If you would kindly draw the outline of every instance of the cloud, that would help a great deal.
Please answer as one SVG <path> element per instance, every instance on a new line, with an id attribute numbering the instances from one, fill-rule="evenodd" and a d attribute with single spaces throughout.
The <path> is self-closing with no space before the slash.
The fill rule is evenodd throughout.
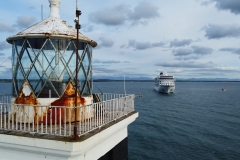
<path id="1" fill-rule="evenodd" d="M 188 49 L 184 48 L 179 48 L 181 49 L 174 50 L 172 51 L 175 57 L 176 56 L 184 56 L 193 54 L 193 49 L 189 48 Z"/>
<path id="2" fill-rule="evenodd" d="M 129 47 L 135 47 L 136 41 L 131 39 L 130 41 L 129 39 L 128 46 Z"/>
<path id="3" fill-rule="evenodd" d="M 228 10 L 232 13 L 236 14 L 240 14 L 240 1 L 238 0 L 211 0 L 215 2 L 216 2 L 216 8 L 218 8 L 220 10 Z"/>
<path id="4" fill-rule="evenodd" d="M 204 55 L 210 54 L 214 51 L 213 50 L 212 48 L 199 46 L 193 45 L 195 46 L 191 46 L 191 48 L 181 48 L 173 50 L 172 52 L 176 58 L 176 59 L 181 60 L 199 59 Z"/>
<path id="5" fill-rule="evenodd" d="M 206 6 L 214 2 L 212 1 L 214 0 L 210 0 L 206 1 L 203 1 L 201 4 L 204 6 Z"/>
<path id="6" fill-rule="evenodd" d="M 221 51 L 226 51 L 231 52 L 231 53 L 240 55 L 240 48 L 222 48 L 218 50 Z"/>
<path id="7" fill-rule="evenodd" d="M 147 42 L 138 42 L 134 40 L 130 39 L 132 40 L 129 40 L 127 47 L 125 46 L 127 45 L 122 45 L 121 48 L 125 48 L 124 47 L 129 48 L 131 47 L 135 49 L 136 50 L 144 50 L 156 47 L 160 47 L 165 45 L 167 43 L 163 42 L 157 42 L 153 43 Z"/>
<path id="8" fill-rule="evenodd" d="M 136 49 L 137 50 L 143 50 L 151 48 L 152 46 L 150 42 L 137 42 L 134 40 L 129 40 L 128 47 L 132 47 Z"/>
<path id="9" fill-rule="evenodd" d="M 111 60 L 107 60 L 105 61 L 96 59 L 95 61 L 94 59 L 94 63 L 98 63 L 109 64 L 124 63 L 128 63 L 131 61 L 119 61 Z"/>
<path id="10" fill-rule="evenodd" d="M 5 67 L 3 68 L 7 67 L 2 65 L 6 62 L 6 61 L 11 60 L 11 56 L 7 57 L 3 57 L 5 58 L 2 57 L 2 60 L 0 63 L 0 67 Z M 0 55 L 1 56 L 4 56 L 4 54 L 3 54 Z"/>
<path id="11" fill-rule="evenodd" d="M 4 67 L 3 70 L 1 68 L 0 74 L 0 79 L 11 79 L 12 78 L 12 74 L 8 74 L 11 72 L 11 68 L 5 68 L 5 66 L 0 66 L 2 68 L 3 67 Z"/>
<path id="12" fill-rule="evenodd" d="M 165 45 L 167 43 L 163 42 L 156 42 L 151 44 L 153 45 L 151 46 L 156 47 L 161 47 Z"/>
<path id="13" fill-rule="evenodd" d="M 237 75 L 240 71 L 240 68 L 234 67 L 223 67 L 215 66 L 217 67 L 201 68 L 193 69 L 191 70 L 192 74 L 191 72 L 192 77 L 194 75 L 201 77 L 203 77 L 204 74 L 205 76 L 209 75 L 220 76 L 222 79 L 223 74 L 224 75 L 228 77 L 230 76 L 230 78 L 232 74 L 236 74 L 237 72 Z M 202 76 L 199 76 L 199 71 L 202 75 Z"/>
<path id="14" fill-rule="evenodd" d="M 209 25 L 202 28 L 205 32 L 205 37 L 207 37 L 209 39 L 217 39 L 229 37 L 240 37 L 240 26 L 232 25 L 219 25 L 209 24 Z"/>
<path id="15" fill-rule="evenodd" d="M 207 0 L 203 2 L 202 1 L 202 5 L 205 5 L 206 6 L 210 4 L 215 3 L 215 7 L 219 10 L 228 10 L 232 13 L 237 14 L 235 15 L 240 14 L 240 1 L 238 0 Z"/>
<path id="16" fill-rule="evenodd" d="M 108 74 L 113 73 L 116 74 L 114 73 L 119 73 L 119 70 L 117 69 L 106 68 L 100 67 L 94 67 L 94 73 L 103 73 Z"/>
<path id="17" fill-rule="evenodd" d="M 140 50 L 144 50 L 150 48 L 152 47 L 150 46 L 152 46 L 150 42 L 136 42 L 135 45 L 135 49 Z"/>
<path id="18" fill-rule="evenodd" d="M 213 49 L 208 47 L 196 46 L 192 46 L 193 52 L 194 54 L 203 55 L 211 54 L 213 51 Z"/>
<path id="19" fill-rule="evenodd" d="M 136 72 L 136 68 L 120 68 L 122 69 L 116 68 L 118 69 L 111 68 L 109 67 L 105 68 L 99 65 L 97 67 L 96 65 L 92 68 L 94 68 L 94 73 L 93 71 L 94 79 L 106 79 L 117 78 L 115 77 L 122 79 L 131 77 L 132 78 L 146 77 L 150 77 L 155 76 L 148 73 L 140 73 Z"/>
<path id="20" fill-rule="evenodd" d="M 0 50 L 2 50 L 6 49 L 11 48 L 11 45 L 9 44 L 5 41 L 0 41 Z"/>
<path id="21" fill-rule="evenodd" d="M 126 48 L 128 46 L 126 44 L 122 44 L 121 46 L 120 44 L 120 48 Z M 121 53 L 123 53 L 122 51 Z"/>
<path id="22" fill-rule="evenodd" d="M 174 69 L 170 71 L 167 72 L 172 73 L 180 73 L 184 71 L 181 69 Z"/>
<path id="23" fill-rule="evenodd" d="M 173 73 L 182 73 L 184 71 L 181 69 L 177 69 L 179 68 L 175 69 L 169 70 L 166 72 L 170 74 Z M 158 72 L 158 73 L 163 71 L 163 69 L 157 69 L 156 72 Z"/>
<path id="24" fill-rule="evenodd" d="M 14 32 L 15 30 L 13 27 L 3 22 L 0 22 L 0 32 Z"/>
<path id="25" fill-rule="evenodd" d="M 21 29 L 25 28 L 23 29 L 30 27 L 33 23 L 34 25 L 34 23 L 36 20 L 36 18 L 32 16 L 28 15 L 22 15 L 24 16 L 19 16 L 17 19 L 16 24 L 12 25 L 15 27 L 19 27 L 17 28 Z"/>
<path id="26" fill-rule="evenodd" d="M 216 67 L 215 70 L 222 71 L 234 72 L 238 72 L 239 73 L 240 72 L 240 68 L 234 67 Z"/>
<path id="27" fill-rule="evenodd" d="M 110 38 L 106 37 L 101 37 L 99 38 L 101 42 L 100 43 L 98 48 L 104 47 L 109 48 L 113 46 L 114 45 L 114 41 Z"/>
<path id="28" fill-rule="evenodd" d="M 185 62 L 162 62 L 155 64 L 156 66 L 167 67 L 183 68 L 208 68 L 215 67 L 215 64 L 212 62 L 211 61 L 206 63 L 200 63 L 192 61 L 189 61 Z"/>
<path id="29" fill-rule="evenodd" d="M 196 60 L 201 59 L 201 57 L 197 55 L 190 55 L 188 56 L 179 56 L 174 58 L 177 60 L 181 60 L 185 61 L 192 60 Z"/>
<path id="30" fill-rule="evenodd" d="M 175 39 L 172 41 L 170 41 L 170 47 L 180 47 L 188 45 L 190 45 L 192 41 L 191 39 L 185 39 L 181 40 Z"/>
<path id="31" fill-rule="evenodd" d="M 145 21 L 153 18 L 156 18 L 160 16 L 158 12 L 158 7 L 155 7 L 157 6 L 147 1 L 143 1 L 139 3 L 134 9 L 134 10 L 129 12 L 128 14 L 128 18 L 132 21 L 134 22 L 131 24 L 138 24 L 139 22 L 143 23 L 147 23 L 147 21 Z"/>
<path id="32" fill-rule="evenodd" d="M 101 11 L 97 11 L 93 13 L 91 13 L 89 17 L 91 21 L 102 24 L 107 25 L 114 26 L 123 24 L 127 18 L 126 13 L 127 11 L 128 13 L 128 7 L 124 5 L 119 5 L 111 8 L 107 8 Z"/>
<path id="33" fill-rule="evenodd" d="M 96 28 L 92 25 L 83 25 L 82 29 L 83 29 L 84 32 L 91 32 Z"/>
<path id="34" fill-rule="evenodd" d="M 149 19 L 151 19 L 156 18 L 160 16 L 158 12 L 158 7 L 155 5 L 147 1 L 142 1 L 131 11 L 130 7 L 125 5 L 119 5 L 103 9 L 104 10 L 94 12 L 89 15 L 89 19 L 94 22 L 96 23 L 105 25 L 110 26 L 115 26 L 122 25 L 126 22 L 129 21 L 132 25 L 141 24 L 147 24 Z"/>

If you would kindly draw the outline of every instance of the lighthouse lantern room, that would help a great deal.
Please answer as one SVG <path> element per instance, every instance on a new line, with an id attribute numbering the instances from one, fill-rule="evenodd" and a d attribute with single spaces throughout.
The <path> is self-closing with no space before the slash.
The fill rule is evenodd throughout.
<path id="1" fill-rule="evenodd" d="M 59 7 L 61 0 L 49 0 L 51 12 L 48 18 L 20 32 L 14 36 L 8 38 L 7 41 L 12 44 L 13 74 L 13 88 L 12 92 L 17 98 L 26 84 L 35 98 L 49 98 L 49 90 L 51 90 L 51 98 L 60 98 L 69 84 L 74 85 L 76 68 L 75 64 L 76 60 L 76 29 L 68 25 L 65 21 L 60 18 L 59 11 Z M 96 42 L 79 33 L 78 45 L 79 53 L 79 63 L 78 69 L 79 91 L 81 95 L 88 96 L 92 94 L 91 91 L 92 68 L 91 64 L 92 54 L 92 47 L 94 47 L 98 44 Z"/>
<path id="2" fill-rule="evenodd" d="M 48 18 L 20 32 L 14 36 L 8 38 L 7 41 L 12 44 L 12 75 L 13 79 L 12 88 L 13 102 L 16 104 L 52 105 L 57 106 L 75 106 L 75 91 L 77 91 L 77 106 L 91 104 L 93 99 L 92 96 L 92 48 L 97 46 L 96 42 L 88 38 L 79 32 L 74 28 L 68 25 L 65 21 L 60 18 L 59 12 L 59 8 L 61 0 L 49 0 L 50 6 L 50 14 Z M 29 116 L 33 115 L 34 108 L 32 108 Z M 78 56 L 75 55 L 78 47 Z M 16 106 L 13 110 L 14 114 L 16 111 Z M 77 63 L 76 62 L 76 57 L 78 57 Z"/>

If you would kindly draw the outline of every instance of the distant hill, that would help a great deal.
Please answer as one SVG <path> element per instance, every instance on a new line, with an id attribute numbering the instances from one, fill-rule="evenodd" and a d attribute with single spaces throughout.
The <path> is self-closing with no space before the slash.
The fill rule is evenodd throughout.
<path id="1" fill-rule="evenodd" d="M 0 82 L 12 82 L 12 79 L 0 79 Z"/>
<path id="2" fill-rule="evenodd" d="M 189 78 L 185 79 L 181 78 L 176 78 L 176 82 L 240 82 L 240 79 L 235 79 L 219 78 Z M 115 81 L 123 81 L 124 79 L 124 77 L 93 77 L 93 81 L 98 82 Z M 125 77 L 125 81 L 140 81 L 153 82 L 154 80 L 153 78 L 145 77 L 139 77 L 135 78 L 129 77 Z M 12 82 L 12 79 L 0 79 L 0 82 L 4 83 L 5 82 L 7 83 Z"/>
<path id="3" fill-rule="evenodd" d="M 239 83 L 240 79 L 235 79 L 221 78 L 189 78 L 187 79 L 177 79 L 175 80 L 179 82 L 184 81 L 195 82 L 199 81 L 203 82 L 207 81 L 205 82 L 221 82 L 225 81 L 223 82 L 230 81 L 238 81 Z"/>
<path id="4" fill-rule="evenodd" d="M 194 82 L 201 81 L 205 82 L 203 81 L 211 82 L 211 81 L 213 82 L 218 81 L 216 82 L 225 81 L 240 81 L 240 79 L 236 79 L 220 78 L 185 78 L 187 79 L 181 78 L 176 78 L 176 81 L 180 82 L 183 81 L 187 81 Z M 124 79 L 123 75 L 122 77 L 93 77 L 94 79 L 92 80 L 97 81 L 123 81 Z M 139 77 L 135 78 L 129 77 L 125 77 L 125 80 L 128 81 L 154 81 L 154 78 L 144 77 Z"/>
<path id="5" fill-rule="evenodd" d="M 153 81 L 153 78 L 145 77 L 136 77 L 138 78 L 134 77 L 126 77 L 120 76 L 122 77 L 93 77 L 94 82 L 96 80 L 100 81 L 98 80 L 109 80 L 107 81 L 112 80 L 123 81 L 125 79 L 127 81 L 143 81 L 141 80 L 148 81 Z"/>

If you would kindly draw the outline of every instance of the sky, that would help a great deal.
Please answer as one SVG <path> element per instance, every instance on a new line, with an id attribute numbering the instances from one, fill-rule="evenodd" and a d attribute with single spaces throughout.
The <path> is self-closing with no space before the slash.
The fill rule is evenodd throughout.
<path id="1" fill-rule="evenodd" d="M 177 79 L 198 78 L 217 78 L 240 79 L 240 0 L 147 0 L 106 0 L 102 1 L 96 0 L 78 0 L 78 9 L 82 11 L 80 18 L 80 23 L 82 27 L 80 32 L 91 39 L 95 40 L 99 45 L 93 49 L 93 78 L 123 77 L 140 78 L 146 77 L 151 78 L 156 77 L 160 71 L 165 71 Z M 0 78 L 11 78 L 11 56 L 12 52 L 11 45 L 6 42 L 7 37 L 12 36 L 38 22 L 41 21 L 41 6 L 43 6 L 43 19 L 48 18 L 50 11 L 48 0 L 2 0 L 0 3 Z M 74 21 L 76 5 L 76 0 L 62 0 L 60 7 L 60 15 L 63 20 L 66 20 L 69 25 L 74 26 Z"/>

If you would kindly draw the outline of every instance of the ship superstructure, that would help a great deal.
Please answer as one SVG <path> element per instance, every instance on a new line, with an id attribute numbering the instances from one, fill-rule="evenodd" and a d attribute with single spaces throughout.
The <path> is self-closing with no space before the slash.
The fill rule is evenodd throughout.
<path id="1" fill-rule="evenodd" d="M 175 89 L 175 81 L 174 76 L 166 74 L 168 73 L 166 72 L 160 72 L 160 74 L 155 79 L 154 89 L 159 92 L 166 93 L 173 93 Z"/>

